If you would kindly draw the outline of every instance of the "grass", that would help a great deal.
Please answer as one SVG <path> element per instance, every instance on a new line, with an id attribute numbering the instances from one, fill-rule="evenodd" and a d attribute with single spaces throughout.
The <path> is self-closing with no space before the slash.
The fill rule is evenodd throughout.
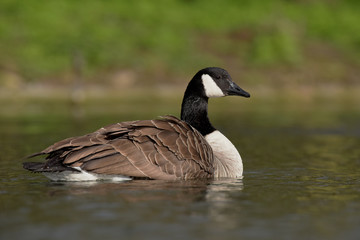
<path id="1" fill-rule="evenodd" d="M 223 66 L 236 74 L 242 69 L 250 72 L 244 81 L 252 85 L 259 83 L 264 84 L 268 81 L 282 85 L 284 81 L 276 78 L 268 78 L 269 73 L 290 72 L 292 76 L 310 72 L 302 66 L 312 65 L 315 70 L 309 69 L 314 76 L 307 81 L 311 83 L 313 79 L 319 78 L 330 69 L 337 74 L 336 80 L 326 79 L 324 81 L 347 83 L 353 78 L 345 73 L 350 72 L 358 76 L 360 53 L 360 20 L 358 1 L 283 1 L 279 0 L 265 1 L 231 1 L 199 0 L 193 1 L 167 0 L 149 1 L 144 0 L 132 1 L 64 1 L 29 0 L 26 5 L 22 1 L 5 0 L 0 2 L 0 48 L 2 53 L 0 57 L 0 84 L 4 87 L 18 86 L 24 83 L 50 82 L 52 84 L 72 84 L 73 79 L 80 76 L 86 82 L 100 83 L 104 81 L 112 83 L 120 71 L 134 71 L 137 77 L 135 82 L 151 85 L 155 82 L 168 83 L 181 83 L 185 73 L 195 71 L 205 66 L 214 65 Z M 336 56 L 326 67 L 321 64 L 322 60 L 329 62 L 326 54 Z M 254 83 L 250 74 L 258 74 L 258 79 Z M 312 61 L 318 58 L 319 51 L 323 57 L 318 61 Z"/>

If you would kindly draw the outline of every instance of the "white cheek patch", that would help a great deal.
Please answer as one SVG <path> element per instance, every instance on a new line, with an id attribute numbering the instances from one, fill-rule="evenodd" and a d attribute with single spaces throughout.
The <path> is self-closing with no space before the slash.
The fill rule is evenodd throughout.
<path id="1" fill-rule="evenodd" d="M 212 77 L 207 74 L 203 74 L 202 77 L 202 82 L 204 87 L 205 93 L 207 97 L 221 97 L 225 96 L 223 92 L 218 86 L 212 78 Z"/>

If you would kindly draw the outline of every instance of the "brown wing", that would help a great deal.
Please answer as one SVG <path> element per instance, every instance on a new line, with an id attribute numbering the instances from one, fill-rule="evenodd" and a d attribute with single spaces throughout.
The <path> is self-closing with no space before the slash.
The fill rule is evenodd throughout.
<path id="1" fill-rule="evenodd" d="M 167 116 L 161 119 L 125 122 L 115 124 L 102 128 L 95 132 L 87 135 L 66 139 L 56 143 L 43 151 L 39 154 L 48 154 L 47 161 L 48 169 L 60 163 L 66 168 L 71 167 L 78 167 L 89 172 L 101 174 L 112 174 L 155 179 L 181 179 L 208 178 L 213 176 L 213 153 L 211 148 L 202 135 L 186 123 L 172 116 Z"/>

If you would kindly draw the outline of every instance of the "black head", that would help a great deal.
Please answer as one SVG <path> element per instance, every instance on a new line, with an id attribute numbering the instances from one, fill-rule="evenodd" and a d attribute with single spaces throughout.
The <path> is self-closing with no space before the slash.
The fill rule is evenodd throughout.
<path id="1" fill-rule="evenodd" d="M 250 97 L 250 94 L 243 90 L 233 82 L 228 72 L 223 69 L 215 67 L 210 67 L 201 70 L 196 74 L 190 82 L 185 92 L 182 104 L 181 113 L 181 119 L 185 121 L 196 129 L 204 136 L 216 130 L 211 124 L 208 118 L 208 97 L 221 97 L 231 95 Z"/>
<path id="2" fill-rule="evenodd" d="M 192 80 L 189 84 L 187 91 L 197 91 L 199 95 L 201 95 L 208 98 L 213 97 L 221 97 L 226 96 L 233 95 L 237 96 L 250 97 L 250 94 L 243 90 L 238 85 L 233 82 L 231 77 L 227 71 L 221 68 L 215 67 L 210 67 L 201 70 L 194 76 Z"/>

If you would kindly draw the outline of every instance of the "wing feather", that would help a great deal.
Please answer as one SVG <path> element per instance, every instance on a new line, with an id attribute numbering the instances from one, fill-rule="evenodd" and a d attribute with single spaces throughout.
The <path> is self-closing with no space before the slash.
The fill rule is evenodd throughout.
<path id="1" fill-rule="evenodd" d="M 156 179 L 176 179 L 207 178 L 212 177 L 214 171 L 213 166 L 214 156 L 210 146 L 199 132 L 186 123 L 173 116 L 166 116 L 160 119 L 125 122 L 114 124 L 104 127 L 94 132 L 83 136 L 70 138 L 57 142 L 38 154 L 48 154 L 47 159 L 51 166 L 60 165 L 64 167 L 73 167 L 77 166 L 86 171 L 101 174 L 116 174 L 137 177 L 146 177 Z"/>

